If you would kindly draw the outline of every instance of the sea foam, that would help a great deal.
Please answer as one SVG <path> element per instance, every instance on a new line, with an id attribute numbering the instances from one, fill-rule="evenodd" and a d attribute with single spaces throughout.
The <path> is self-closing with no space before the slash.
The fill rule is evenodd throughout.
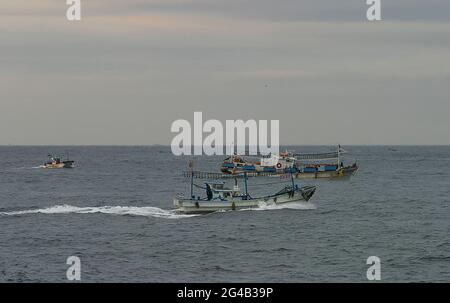
<path id="1" fill-rule="evenodd" d="M 0 212 L 0 215 L 9 216 L 17 216 L 33 214 L 93 214 L 98 213 L 116 215 L 127 215 L 142 216 L 163 218 L 170 219 L 175 219 L 191 217 L 195 215 L 185 215 L 176 213 L 174 210 L 165 210 L 160 208 L 154 207 L 119 206 L 82 207 L 67 205 L 56 205 L 51 207 L 45 208 L 6 212 Z"/>

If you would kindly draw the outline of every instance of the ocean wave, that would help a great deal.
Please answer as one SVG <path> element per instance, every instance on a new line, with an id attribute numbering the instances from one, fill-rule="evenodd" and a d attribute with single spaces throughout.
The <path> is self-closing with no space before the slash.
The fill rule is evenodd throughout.
<path id="1" fill-rule="evenodd" d="M 56 205 L 46 208 L 25 210 L 6 212 L 0 212 L 0 215 L 9 216 L 17 216 L 33 214 L 91 214 L 98 213 L 116 215 L 127 215 L 142 216 L 163 218 L 170 219 L 177 219 L 197 216 L 195 215 L 185 215 L 176 213 L 174 210 L 167 210 L 155 207 L 146 207 L 124 206 L 111 206 L 89 207 L 79 207 L 68 205 Z"/>
<path id="2" fill-rule="evenodd" d="M 22 167 L 8 168 L 7 170 L 13 171 L 18 170 L 29 170 L 38 169 L 45 168 L 45 166 L 44 165 L 40 165 L 38 166 Z"/>

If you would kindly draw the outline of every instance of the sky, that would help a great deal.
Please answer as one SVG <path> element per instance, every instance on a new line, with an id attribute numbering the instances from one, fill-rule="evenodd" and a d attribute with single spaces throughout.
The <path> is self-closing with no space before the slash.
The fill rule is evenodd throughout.
<path id="1" fill-rule="evenodd" d="M 202 111 L 204 119 L 233 120 L 239 119 L 280 120 L 280 144 L 320 145 L 337 144 L 450 144 L 450 0 L 381 0 L 383 21 L 369 22 L 366 18 L 366 0 L 81 0 L 82 20 L 71 22 L 66 19 L 66 0 L 6 0 L 0 2 L 0 145 L 125 145 L 170 144 L 175 134 L 170 132 L 171 122 L 183 118 L 193 123 L 194 111 Z"/>

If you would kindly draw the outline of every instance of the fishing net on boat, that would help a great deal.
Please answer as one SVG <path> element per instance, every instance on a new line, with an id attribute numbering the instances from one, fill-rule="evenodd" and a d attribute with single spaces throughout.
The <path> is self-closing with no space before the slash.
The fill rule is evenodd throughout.
<path id="1" fill-rule="evenodd" d="M 330 152 L 326 153 L 321 153 L 301 154 L 294 154 L 297 160 L 319 160 L 336 159 L 339 157 L 339 153 L 337 152 Z"/>

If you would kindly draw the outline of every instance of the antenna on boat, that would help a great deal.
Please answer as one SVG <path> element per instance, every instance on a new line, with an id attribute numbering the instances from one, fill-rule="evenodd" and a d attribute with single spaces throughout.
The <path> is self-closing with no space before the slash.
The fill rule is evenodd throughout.
<path id="1" fill-rule="evenodd" d="M 339 143 L 338 145 L 337 152 L 337 166 L 339 169 L 340 159 L 340 152 L 341 148 Z"/>
<path id="2" fill-rule="evenodd" d="M 192 199 L 194 196 L 193 192 L 194 190 L 194 171 L 193 169 L 194 165 L 194 161 L 192 160 L 190 162 L 189 160 L 190 175 L 191 179 L 190 188 L 190 192 L 191 193 L 190 195 Z"/>
<path id="3" fill-rule="evenodd" d="M 295 184 L 293 174 L 293 169 L 291 168 L 289 169 L 290 173 L 292 188 L 292 193 L 294 196 L 295 188 Z"/>

